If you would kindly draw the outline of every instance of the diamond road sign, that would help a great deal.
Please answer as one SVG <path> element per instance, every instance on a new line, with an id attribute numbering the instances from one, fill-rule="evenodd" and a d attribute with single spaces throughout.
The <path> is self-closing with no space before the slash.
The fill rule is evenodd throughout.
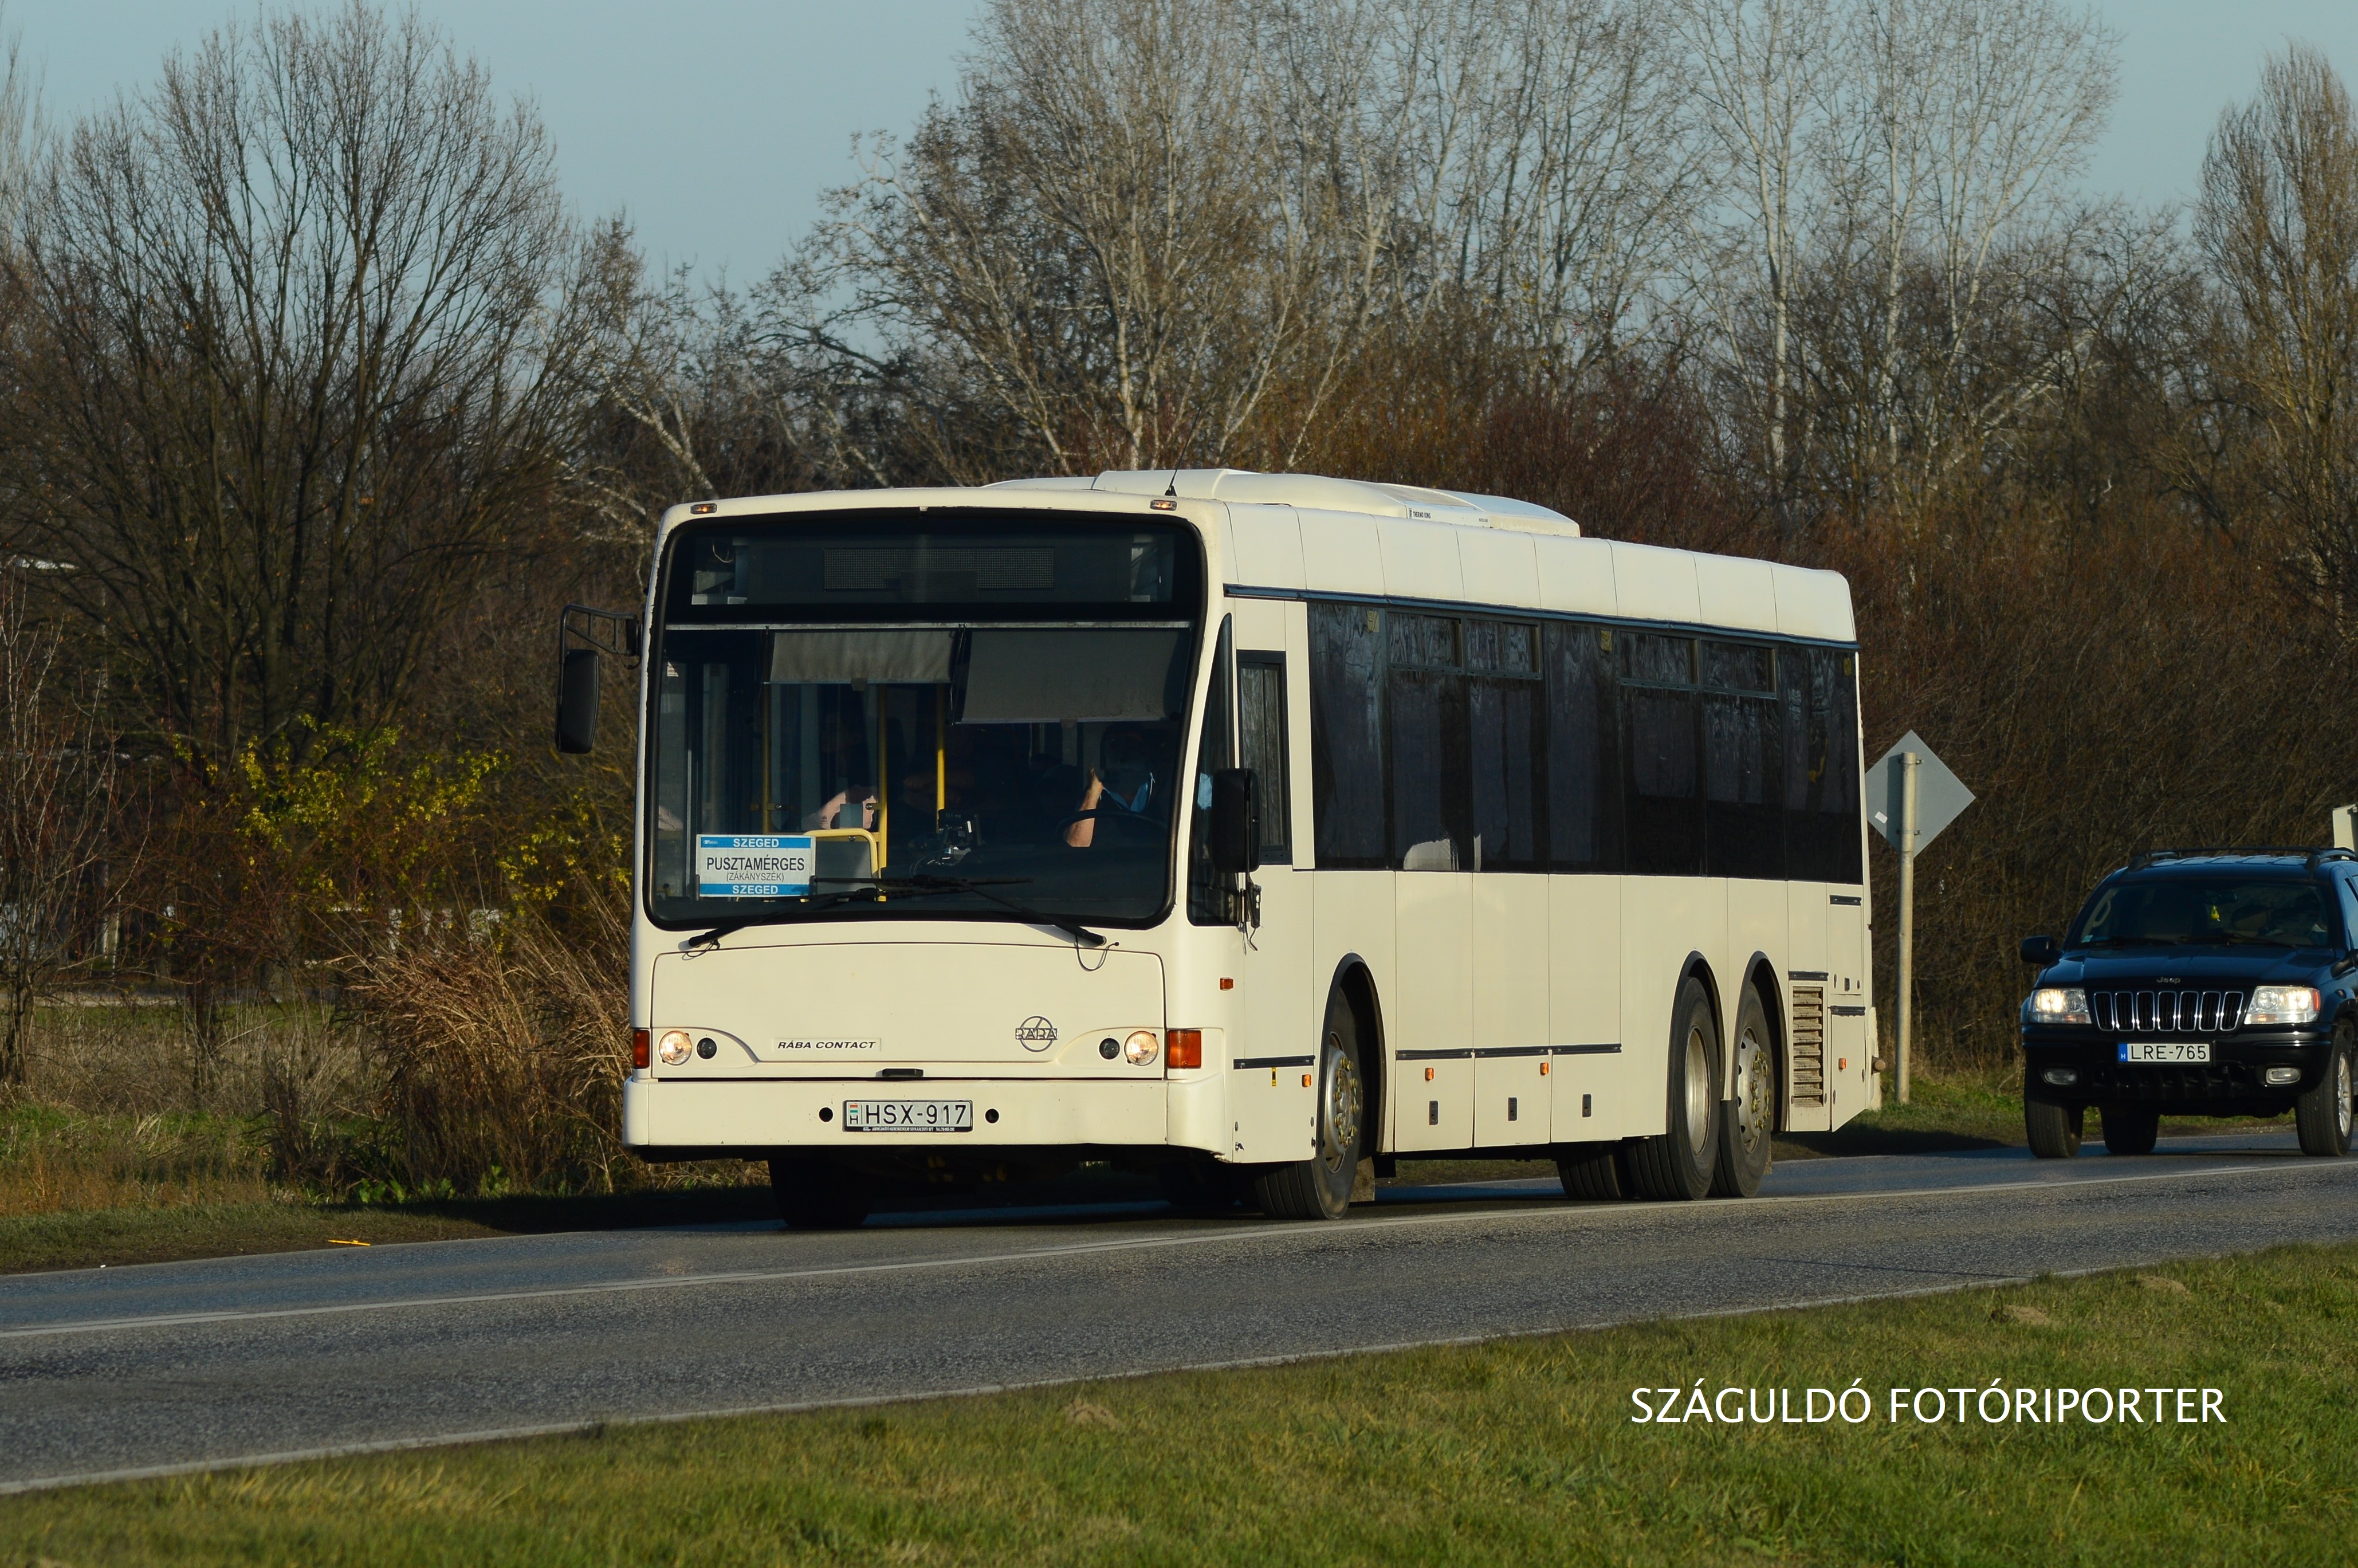
<path id="1" fill-rule="evenodd" d="M 1896 849 L 1911 848 L 1920 853 L 1974 800 L 1975 796 L 1911 730 L 1869 770 L 1866 786 L 1869 824 Z M 1918 758 L 1916 833 L 1913 847 L 1900 844 L 1903 777 L 1900 754 L 1912 751 Z"/>

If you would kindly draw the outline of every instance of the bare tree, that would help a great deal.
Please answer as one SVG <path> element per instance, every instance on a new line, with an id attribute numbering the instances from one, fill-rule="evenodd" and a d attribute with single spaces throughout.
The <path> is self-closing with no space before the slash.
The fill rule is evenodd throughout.
<path id="1" fill-rule="evenodd" d="M 0 1086 L 21 1086 L 25 1080 L 28 1033 L 34 1007 L 78 960 L 99 929 L 108 881 L 124 876 L 133 849 L 122 824 L 123 792 L 114 747 L 95 717 L 95 682 L 76 679 L 62 659 L 59 628 L 34 620 L 22 579 L 27 565 L 0 561 Z"/>
<path id="2" fill-rule="evenodd" d="M 1823 145 L 1835 79 L 1838 24 L 1829 0 L 1691 0 L 1676 15 L 1694 75 L 1700 134 L 1716 177 L 1711 228 L 1697 227 L 1702 244 L 1693 263 L 1698 293 L 1716 328 L 1723 368 L 1758 433 L 1768 498 L 1783 528 L 1793 526 L 1790 492 L 1797 467 L 1792 431 L 1794 312 L 1801 266 L 1834 206 L 1821 185 Z"/>
<path id="3" fill-rule="evenodd" d="M 12 524 L 20 549 L 74 567 L 55 583 L 168 729 L 215 766 L 254 736 L 302 746 L 308 720 L 373 725 L 400 711 L 438 629 L 546 512 L 556 436 L 576 406 L 564 361 L 575 238 L 562 211 L 547 138 L 526 107 L 502 110 L 484 74 L 414 14 L 392 20 L 357 1 L 324 17 L 289 12 L 228 27 L 167 62 L 160 83 L 75 125 L 34 186 L 16 277 L 24 306 L 9 334 L 15 398 L 5 445 L 19 510 Z"/>
<path id="4" fill-rule="evenodd" d="M 2257 96 L 2223 114 L 2205 160 L 2195 232 L 2214 272 L 2227 320 L 2219 390 L 2244 416 L 2248 470 L 2259 499 L 2289 526 L 2309 586 L 2330 602 L 2347 637 L 2358 579 L 2358 126 L 2346 89 L 2320 52 L 2297 44 L 2265 66 Z"/>
<path id="5" fill-rule="evenodd" d="M 985 12 L 956 105 L 935 105 L 904 146 L 880 138 L 869 154 L 864 182 L 836 194 L 826 265 L 852 287 L 851 308 L 876 327 L 936 341 L 1028 428 L 1048 463 L 1067 471 L 1100 461 L 1140 467 L 1195 438 L 1205 420 L 1228 425 L 1233 392 L 1217 373 L 1222 344 L 1210 337 L 1235 289 L 1229 257 L 1260 252 L 1252 187 L 1260 164 L 1244 126 L 1243 80 L 1220 46 L 1235 30 L 1210 0 L 1055 0 L 1026 6 L 1006 0 Z"/>
<path id="6" fill-rule="evenodd" d="M 1650 8 L 1596 0 L 1476 0 L 1450 11 L 1457 24 L 1433 55 L 1409 158 L 1411 212 L 1434 233 L 1433 280 L 1498 316 L 1509 341 L 1537 354 L 1552 372 L 1574 376 L 1620 355 L 1663 327 L 1660 287 L 1682 246 L 1697 187 L 1696 144 L 1684 124 L 1686 103 L 1669 37 Z"/>

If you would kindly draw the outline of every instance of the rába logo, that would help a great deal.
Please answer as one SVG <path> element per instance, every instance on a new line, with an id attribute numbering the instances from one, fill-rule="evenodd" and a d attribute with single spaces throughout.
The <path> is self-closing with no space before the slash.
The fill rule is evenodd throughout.
<path id="1" fill-rule="evenodd" d="M 1047 1050 L 1055 1042 L 1058 1034 L 1053 1023 L 1043 1016 L 1033 1015 L 1017 1026 L 1014 1032 L 1015 1039 L 1027 1050 L 1036 1052 Z"/>

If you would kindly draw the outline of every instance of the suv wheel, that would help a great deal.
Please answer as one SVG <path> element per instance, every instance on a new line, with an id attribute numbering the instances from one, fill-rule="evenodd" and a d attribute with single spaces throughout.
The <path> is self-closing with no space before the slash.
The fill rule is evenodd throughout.
<path id="1" fill-rule="evenodd" d="M 2301 1095 L 2296 1104 L 2296 1119 L 2301 1151 L 2314 1156 L 2338 1157 L 2347 1152 L 2351 1145 L 2353 1121 L 2353 1046 L 2358 1046 L 2358 1032 L 2346 1021 L 2337 1026 L 2327 1067 L 2316 1087 Z"/>
<path id="2" fill-rule="evenodd" d="M 2125 1105 L 2105 1105 L 2101 1110 L 2103 1138 L 2107 1152 L 2115 1155 L 2140 1155 L 2152 1153 L 2158 1140 L 2159 1115 L 2158 1110 Z"/>
<path id="3" fill-rule="evenodd" d="M 2042 1159 L 2070 1159 L 2077 1154 L 2083 1136 L 2084 1107 L 2066 1107 L 2026 1097 L 2024 1109 L 2028 1141 L 2034 1155 Z"/>

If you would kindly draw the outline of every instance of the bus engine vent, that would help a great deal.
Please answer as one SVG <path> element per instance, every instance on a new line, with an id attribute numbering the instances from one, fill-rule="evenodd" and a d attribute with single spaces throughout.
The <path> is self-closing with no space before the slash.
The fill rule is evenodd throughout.
<path id="1" fill-rule="evenodd" d="M 1824 1045 L 1824 994 L 1823 986 L 1810 985 L 1792 987 L 1790 1071 L 1792 1104 L 1797 1107 L 1819 1107 L 1824 1104 L 1823 1051 Z"/>

